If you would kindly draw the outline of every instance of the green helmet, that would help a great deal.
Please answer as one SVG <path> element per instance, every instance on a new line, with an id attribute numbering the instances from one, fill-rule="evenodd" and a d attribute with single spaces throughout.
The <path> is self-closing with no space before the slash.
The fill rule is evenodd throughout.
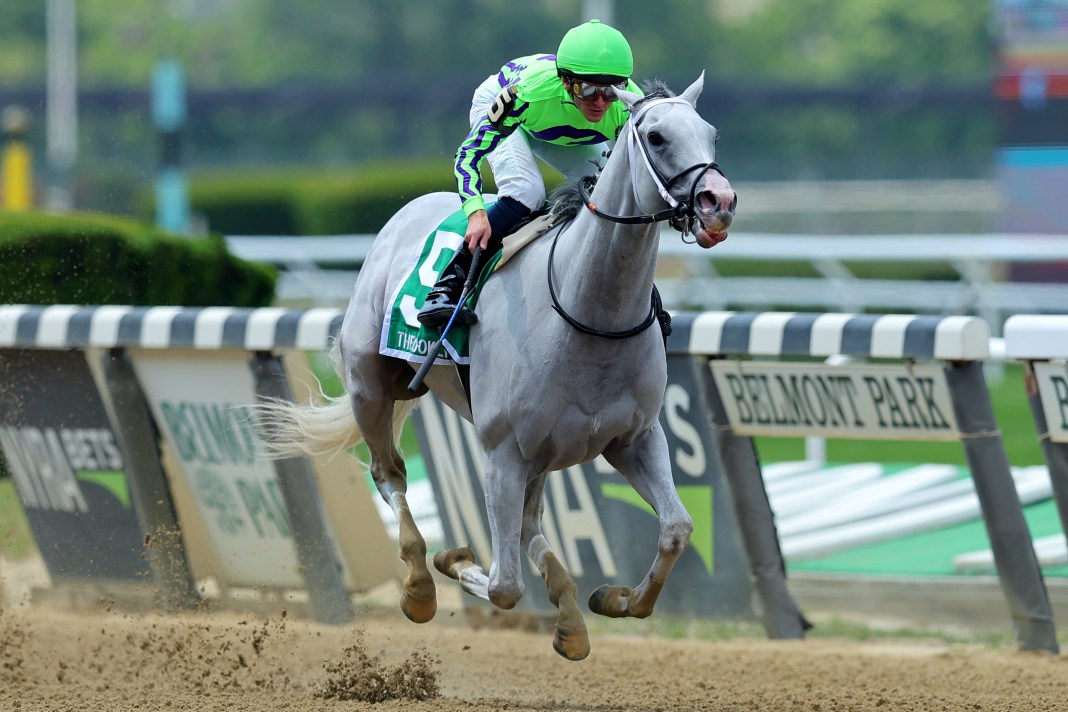
<path id="1" fill-rule="evenodd" d="M 617 30 L 595 19 L 573 28 L 566 33 L 559 46 L 556 57 L 557 72 L 563 75 L 585 76 L 617 81 L 628 79 L 633 71 L 633 58 L 630 46 L 625 37 Z"/>

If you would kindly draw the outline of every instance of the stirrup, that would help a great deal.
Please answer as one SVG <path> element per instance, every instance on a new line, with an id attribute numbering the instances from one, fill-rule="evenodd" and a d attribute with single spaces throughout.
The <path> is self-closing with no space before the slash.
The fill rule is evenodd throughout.
<path id="1" fill-rule="evenodd" d="M 448 322 L 456 308 L 456 304 L 448 295 L 441 293 L 431 293 L 417 315 L 417 319 L 422 325 L 432 328 L 442 327 Z M 456 323 L 460 325 L 470 325 L 478 322 L 477 316 L 468 307 L 463 307 L 456 318 Z"/>
<path id="2" fill-rule="evenodd" d="M 425 313 L 421 311 L 417 316 L 418 321 L 424 326 L 431 328 L 439 328 L 445 326 L 451 317 L 456 306 L 450 306 L 431 310 Z M 456 318 L 454 325 L 470 326 L 478 322 L 478 318 L 476 314 L 465 306 L 460 311 Z"/>

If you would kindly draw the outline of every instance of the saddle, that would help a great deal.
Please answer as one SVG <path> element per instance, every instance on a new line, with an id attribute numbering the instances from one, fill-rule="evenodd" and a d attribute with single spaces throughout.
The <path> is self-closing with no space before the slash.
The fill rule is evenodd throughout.
<path id="1" fill-rule="evenodd" d="M 547 206 L 532 214 L 511 233 L 503 238 L 502 247 L 499 260 L 492 268 L 497 269 L 524 247 L 562 221 L 562 217 L 551 214 Z"/>

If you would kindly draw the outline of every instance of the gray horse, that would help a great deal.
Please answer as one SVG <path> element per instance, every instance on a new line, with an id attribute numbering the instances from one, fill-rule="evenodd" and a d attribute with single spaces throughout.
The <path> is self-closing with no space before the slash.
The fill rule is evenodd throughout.
<path id="1" fill-rule="evenodd" d="M 569 660 L 585 659 L 591 649 L 574 582 L 542 535 L 543 492 L 548 473 L 604 456 L 655 510 L 660 522 L 658 552 L 648 574 L 636 588 L 602 585 L 587 601 L 592 612 L 611 617 L 649 617 L 674 564 L 689 542 L 693 524 L 674 487 L 665 435 L 658 421 L 666 386 L 665 342 L 651 306 L 659 221 L 667 220 L 706 249 L 722 241 L 733 219 L 737 196 L 715 163 L 717 130 L 701 118 L 694 107 L 703 86 L 703 75 L 678 97 L 659 84 L 644 97 L 625 91 L 616 92 L 632 114 L 592 191 L 579 215 L 523 248 L 488 280 L 480 296 L 470 342 L 470 401 L 458 384 L 454 366 L 433 366 L 418 393 L 408 391 L 415 364 L 379 354 L 380 333 L 390 300 L 427 234 L 457 207 L 455 194 L 436 193 L 411 201 L 384 226 L 362 268 L 333 349 L 347 395 L 320 406 L 271 404 L 262 407 L 274 455 L 333 453 L 362 439 L 370 451 L 370 469 L 378 489 L 399 520 L 399 554 L 408 567 L 400 608 L 413 622 L 428 622 L 436 612 L 435 585 L 426 561 L 426 546 L 406 503 L 406 470 L 395 440 L 417 397 L 429 390 L 474 425 L 486 454 L 484 489 L 492 539 L 492 560 L 487 574 L 468 547 L 441 550 L 432 559 L 437 570 L 459 581 L 462 590 L 511 610 L 523 596 L 522 551 L 539 567 L 550 599 L 559 612 L 553 646 Z"/>

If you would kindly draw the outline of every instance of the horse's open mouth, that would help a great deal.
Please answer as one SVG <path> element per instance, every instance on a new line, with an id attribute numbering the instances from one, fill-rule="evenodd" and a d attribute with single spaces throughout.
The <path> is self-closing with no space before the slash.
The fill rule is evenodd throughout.
<path id="1" fill-rule="evenodd" d="M 704 248 L 710 248 L 724 241 L 727 237 L 727 232 L 733 221 L 733 203 L 729 203 L 724 198 L 718 197 L 716 193 L 707 190 L 697 194 L 696 211 L 701 225 L 695 226 L 694 233 L 698 244 Z"/>
<path id="2" fill-rule="evenodd" d="M 702 247 L 708 249 L 726 240 L 728 234 L 726 230 L 721 231 L 707 230 L 703 227 L 696 229 L 695 234 L 697 244 Z"/>

